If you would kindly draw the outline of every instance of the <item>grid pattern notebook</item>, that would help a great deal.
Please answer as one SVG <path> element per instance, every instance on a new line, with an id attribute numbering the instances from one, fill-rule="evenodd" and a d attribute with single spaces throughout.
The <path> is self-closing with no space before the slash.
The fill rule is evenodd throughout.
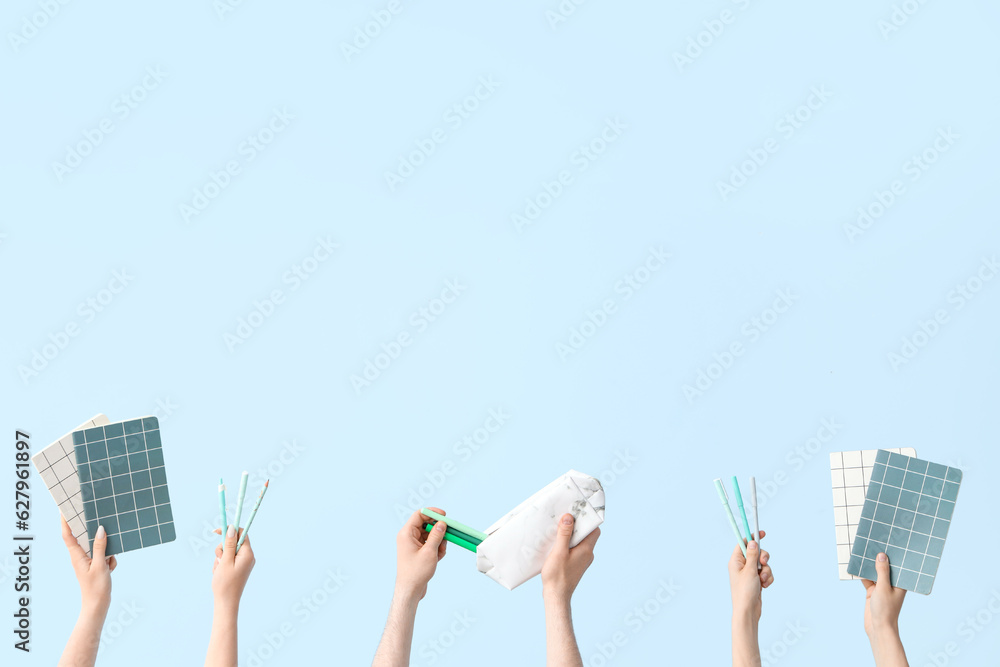
<path id="1" fill-rule="evenodd" d="M 850 580 L 859 579 L 847 572 L 851 554 L 869 483 L 879 449 L 859 451 L 831 453 L 830 457 L 839 575 L 841 580 Z M 886 450 L 909 456 L 916 456 L 915 450 L 911 448 Z"/>
<path id="2" fill-rule="evenodd" d="M 892 586 L 927 595 L 933 587 L 962 479 L 962 472 L 957 469 L 880 449 L 876 458 L 848 568 L 850 574 L 873 580 L 877 579 L 875 559 L 879 552 L 888 554 L 891 569 Z"/>
<path id="3" fill-rule="evenodd" d="M 156 417 L 145 417 L 76 431 L 72 435 L 78 469 L 88 536 L 92 543 L 99 524 L 103 525 L 108 535 L 107 556 L 172 541 L 176 537 L 169 497 L 158 423 Z"/>
<path id="4" fill-rule="evenodd" d="M 90 545 L 85 522 L 83 505 L 71 431 L 31 457 L 34 466 L 45 484 L 74 535 L 84 550 L 90 555 Z M 103 414 L 99 414 L 73 430 L 96 427 L 109 423 L 109 419 Z"/>

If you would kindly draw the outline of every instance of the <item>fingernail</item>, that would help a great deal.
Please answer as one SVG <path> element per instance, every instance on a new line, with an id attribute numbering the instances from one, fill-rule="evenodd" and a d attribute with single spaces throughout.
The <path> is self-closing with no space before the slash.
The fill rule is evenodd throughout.
<path id="1" fill-rule="evenodd" d="M 573 523 L 574 519 L 572 515 L 568 514 L 565 514 L 562 518 L 561 522 L 565 525 L 569 525 Z"/>
<path id="2" fill-rule="evenodd" d="M 887 562 L 887 555 L 883 553 L 879 553 L 881 554 L 878 554 L 877 559 L 879 562 Z"/>
<path id="3" fill-rule="evenodd" d="M 99 526 L 96 533 L 96 539 L 102 539 L 106 537 L 106 531 L 103 525 L 99 525 Z"/>
<path id="4" fill-rule="evenodd" d="M 443 532 L 446 528 L 446 524 L 442 521 L 439 521 L 435 524 L 434 529 L 439 532 Z"/>
<path id="5" fill-rule="evenodd" d="M 235 536 L 235 530 L 233 525 L 229 525 L 227 531 L 227 538 L 231 538 Z"/>
<path id="6" fill-rule="evenodd" d="M 758 545 L 756 541 L 751 541 L 748 546 L 749 550 L 750 549 L 756 550 L 758 547 Z"/>

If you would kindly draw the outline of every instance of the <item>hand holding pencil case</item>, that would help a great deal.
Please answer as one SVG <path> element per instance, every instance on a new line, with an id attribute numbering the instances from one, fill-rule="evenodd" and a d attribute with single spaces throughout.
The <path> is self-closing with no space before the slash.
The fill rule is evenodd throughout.
<path id="1" fill-rule="evenodd" d="M 540 573 L 543 565 L 555 541 L 558 518 L 568 512 L 576 518 L 570 545 L 575 546 L 604 522 L 605 496 L 603 488 L 597 479 L 574 470 L 570 470 L 530 497 L 486 530 L 487 537 L 477 547 L 477 569 L 507 588 L 512 590 Z"/>

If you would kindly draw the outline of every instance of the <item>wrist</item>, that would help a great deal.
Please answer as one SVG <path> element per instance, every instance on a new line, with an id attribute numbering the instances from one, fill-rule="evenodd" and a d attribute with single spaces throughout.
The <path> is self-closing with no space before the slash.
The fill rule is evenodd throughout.
<path id="1" fill-rule="evenodd" d="M 732 618 L 732 625 L 734 632 L 749 633 L 756 637 L 758 631 L 759 619 L 755 611 L 751 608 L 740 608 L 734 607 Z"/>
<path id="2" fill-rule="evenodd" d="M 85 614 L 91 617 L 98 617 L 103 620 L 106 616 L 110 607 L 110 596 L 102 596 L 95 598 L 84 598 L 81 602 L 81 615 Z"/>
<path id="3" fill-rule="evenodd" d="M 216 616 L 222 615 L 226 616 L 230 616 L 234 618 L 238 615 L 239 605 L 239 599 L 233 600 L 229 598 L 218 596 L 216 596 L 214 600 L 214 611 Z"/>
<path id="4" fill-rule="evenodd" d="M 409 611 L 415 613 L 417 607 L 422 597 L 417 588 L 409 585 L 397 583 L 393 595 L 393 604 L 397 606 L 404 611 Z"/>
<path id="5" fill-rule="evenodd" d="M 877 640 L 882 639 L 899 639 L 898 621 L 873 621 L 870 629 L 868 633 L 870 639 L 873 643 Z"/>
<path id="6" fill-rule="evenodd" d="M 553 588 L 543 587 L 543 600 L 546 607 L 569 609 L 571 605 L 571 593 Z"/>

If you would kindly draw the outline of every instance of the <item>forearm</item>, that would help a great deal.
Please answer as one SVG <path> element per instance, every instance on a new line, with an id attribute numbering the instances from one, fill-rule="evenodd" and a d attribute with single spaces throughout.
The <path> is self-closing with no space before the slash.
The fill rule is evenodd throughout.
<path id="1" fill-rule="evenodd" d="M 59 667 L 91 667 L 95 665 L 104 623 L 110 603 L 93 605 L 84 605 L 59 662 Z"/>
<path id="2" fill-rule="evenodd" d="M 545 602 L 547 667 L 582 667 L 583 663 L 573 629 L 570 600 L 566 598 L 554 596 L 545 596 Z"/>
<path id="3" fill-rule="evenodd" d="M 417 607 L 419 599 L 415 594 L 397 589 L 393 597 L 387 622 L 371 667 L 409 667 L 410 655 Z"/>
<path id="4" fill-rule="evenodd" d="M 734 612 L 732 623 L 732 643 L 733 667 L 761 667 L 761 660 L 758 636 L 758 623 L 753 613 L 740 613 Z"/>
<path id="5" fill-rule="evenodd" d="M 205 663 L 206 667 L 237 667 L 238 661 L 238 603 L 233 605 L 216 601 L 214 611 L 211 635 Z"/>
<path id="6" fill-rule="evenodd" d="M 908 667 L 908 663 L 903 645 L 899 636 L 898 628 L 888 627 L 876 631 L 869 636 L 875 661 L 877 667 Z"/>

